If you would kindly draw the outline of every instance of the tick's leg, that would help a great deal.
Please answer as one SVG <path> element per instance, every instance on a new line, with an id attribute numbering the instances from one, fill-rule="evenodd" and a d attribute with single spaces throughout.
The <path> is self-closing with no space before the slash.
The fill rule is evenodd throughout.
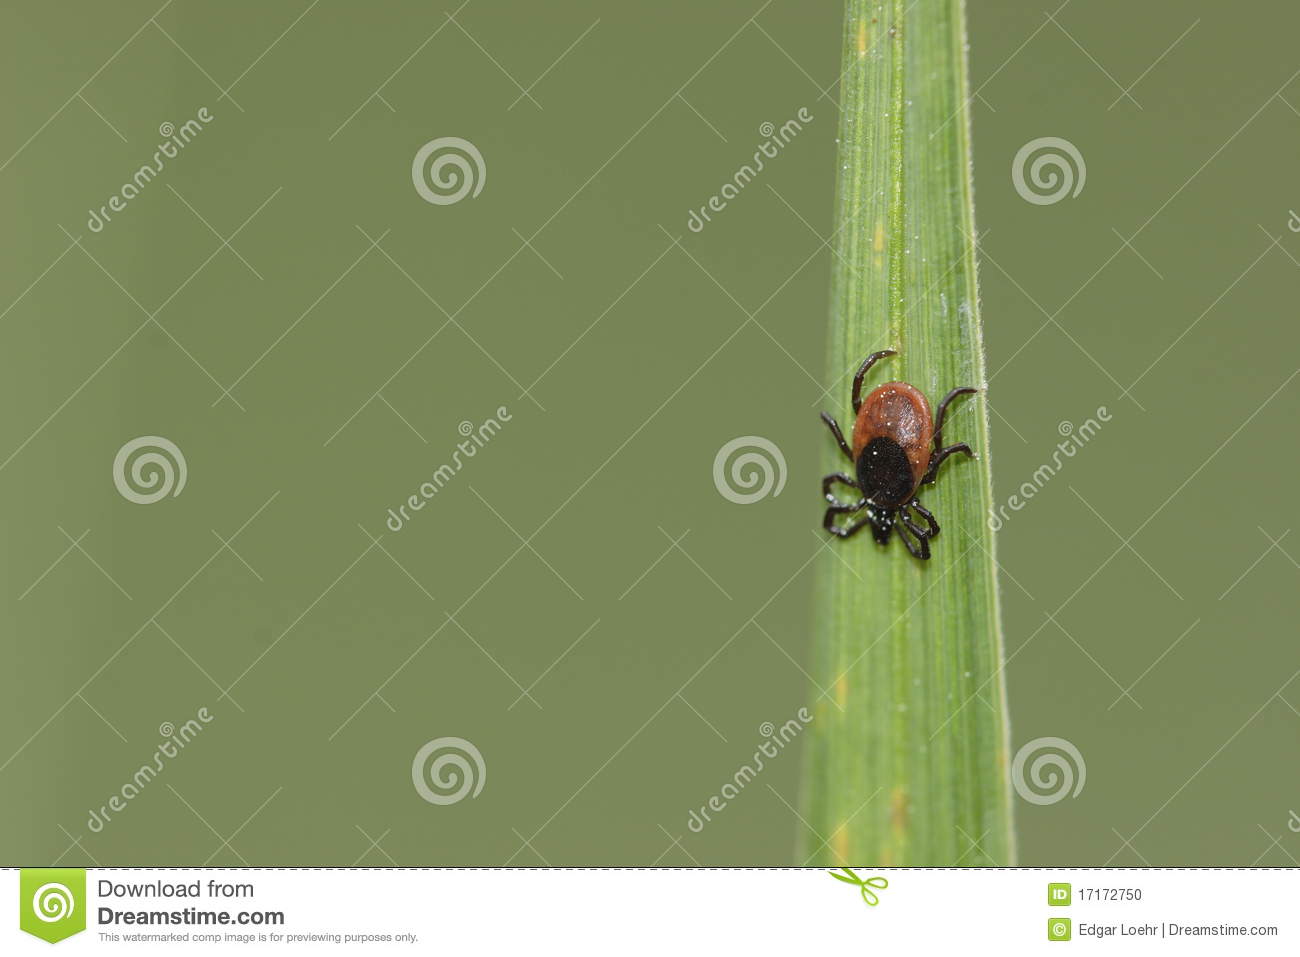
<path id="1" fill-rule="evenodd" d="M 859 411 L 861 404 L 861 391 L 863 382 L 866 375 L 875 362 L 884 357 L 896 355 L 895 350 L 885 350 L 868 355 L 854 377 L 852 391 L 852 405 L 855 415 Z"/>
<path id="2" fill-rule="evenodd" d="M 921 533 L 921 529 L 900 513 L 901 520 L 899 530 L 899 537 L 913 556 L 921 560 L 928 560 L 930 556 L 928 538 Z M 915 544 L 909 537 L 906 532 L 910 532 L 917 537 Z"/>
<path id="3" fill-rule="evenodd" d="M 827 424 L 839 446 L 851 463 L 853 460 L 853 456 L 850 448 L 845 440 L 841 430 L 836 420 L 824 411 L 821 415 L 822 420 Z"/>
<path id="4" fill-rule="evenodd" d="M 837 499 L 831 491 L 831 486 L 836 483 L 847 486 L 860 494 L 860 489 L 854 480 L 844 473 L 836 473 L 825 476 L 822 481 L 823 494 L 830 504 L 836 506 L 844 506 L 849 504 Z M 861 499 L 852 505 L 854 511 L 858 510 L 865 506 L 865 499 Z"/>
<path id="5" fill-rule="evenodd" d="M 977 393 L 977 389 L 970 387 L 959 387 L 950 391 L 939 404 L 935 420 L 935 425 L 933 435 L 933 447 L 935 452 L 942 450 L 942 431 L 948 407 L 952 401 L 960 395 Z"/>
<path id="6" fill-rule="evenodd" d="M 932 453 L 927 472 L 921 480 L 921 484 L 933 484 L 936 479 L 938 468 L 949 455 L 958 452 L 962 452 L 971 457 L 977 457 L 966 443 L 959 443 L 945 448 L 937 449 Z"/>
<path id="7" fill-rule="evenodd" d="M 909 503 L 909 507 L 913 509 L 917 512 L 926 520 L 929 530 L 927 538 L 936 538 L 940 531 L 940 527 L 934 516 L 930 511 L 920 504 L 919 500 L 915 498 Z"/>
<path id="8" fill-rule="evenodd" d="M 931 537 L 929 531 L 921 526 L 909 515 L 907 505 L 899 509 L 898 514 L 900 522 L 905 526 L 910 533 L 920 540 L 927 540 Z"/>
<path id="9" fill-rule="evenodd" d="M 834 525 L 835 516 L 839 514 L 851 513 L 859 510 L 861 506 L 847 506 L 841 505 L 828 508 L 825 514 L 823 524 L 825 530 L 841 538 L 849 538 L 868 525 L 872 524 L 872 518 L 870 514 L 846 527 L 838 527 Z"/>

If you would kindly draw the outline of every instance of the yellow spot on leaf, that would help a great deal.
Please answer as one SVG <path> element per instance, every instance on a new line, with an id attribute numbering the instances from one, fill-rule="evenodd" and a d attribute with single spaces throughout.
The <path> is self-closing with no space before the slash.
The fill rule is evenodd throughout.
<path id="1" fill-rule="evenodd" d="M 891 831 L 895 839 L 901 839 L 905 832 L 908 822 L 908 803 L 906 794 L 902 788 L 895 787 L 891 793 L 890 812 Z"/>
<path id="2" fill-rule="evenodd" d="M 868 50 L 868 28 L 865 19 L 859 20 L 857 38 L 857 49 L 859 57 L 865 56 Z"/>
<path id="3" fill-rule="evenodd" d="M 873 250 L 877 253 L 881 252 L 884 247 L 884 227 L 883 222 L 878 222 L 876 225 L 873 238 Z"/>
<path id="4" fill-rule="evenodd" d="M 849 864 L 849 837 L 847 823 L 841 824 L 832 837 L 832 850 L 837 860 L 845 864 Z"/>
<path id="5" fill-rule="evenodd" d="M 837 703 L 842 710 L 845 706 L 847 698 L 847 682 L 845 676 L 840 676 L 835 683 L 835 695 Z"/>

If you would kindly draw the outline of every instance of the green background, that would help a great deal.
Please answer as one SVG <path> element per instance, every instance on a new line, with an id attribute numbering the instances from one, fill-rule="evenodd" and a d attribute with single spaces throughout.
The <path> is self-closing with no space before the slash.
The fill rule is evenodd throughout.
<path id="1" fill-rule="evenodd" d="M 7 5 L 3 13 L 5 97 L 0 107 L 0 348 L 3 658 L 0 680 L 0 859 L 9 864 L 787 864 L 793 859 L 800 797 L 797 740 L 698 835 L 686 822 L 754 754 L 763 722 L 784 723 L 806 702 L 811 587 L 816 561 L 830 561 L 818 529 L 819 408 L 845 415 L 847 386 L 824 378 L 840 7 L 800 3 L 522 4 L 446 4 L 174 3 Z M 1294 524 L 1298 237 L 1296 12 L 1269 5 L 1075 3 L 1062 7 L 983 2 L 970 10 L 976 188 L 997 501 L 1003 502 L 1053 454 L 1062 421 L 1079 425 L 1104 405 L 1113 418 L 999 534 L 1013 748 L 1044 735 L 1071 740 L 1087 761 L 1084 791 L 1052 806 L 1016 805 L 1022 864 L 1294 864 L 1300 848 L 1287 817 L 1300 803 L 1297 563 Z M 123 499 L 111 478 L 116 450 L 137 435 L 163 435 L 183 450 L 189 474 L 182 494 L 145 507 Z M 450 807 L 428 805 L 412 788 L 411 759 L 425 742 L 446 735 L 472 740 L 487 762 L 483 792 Z M 410 180 L 414 152 L 442 135 L 472 140 L 488 167 L 482 193 L 452 206 L 422 202 Z M 1009 174 L 1017 149 L 1043 135 L 1067 138 L 1087 161 L 1079 196 L 1042 207 L 1019 197 Z M 746 434 L 775 442 L 787 466 L 783 492 L 747 507 L 723 499 L 710 474 L 717 449 Z M 214 121 L 99 234 L 84 223 L 156 150 L 162 122 L 183 123 L 205 105 Z M 503 405 L 512 419 L 400 533 L 384 518 L 454 453 L 460 422 L 481 423 Z M 162 722 L 182 723 L 206 706 L 214 721 L 98 834 L 85 822 L 155 752 Z M 686 222 L 800 106 L 815 119 L 698 235 Z"/>

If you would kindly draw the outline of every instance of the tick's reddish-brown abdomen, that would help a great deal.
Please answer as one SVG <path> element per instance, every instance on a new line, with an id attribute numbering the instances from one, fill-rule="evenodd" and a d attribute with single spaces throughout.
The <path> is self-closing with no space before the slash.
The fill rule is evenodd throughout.
<path id="1" fill-rule="evenodd" d="M 923 393 L 909 384 L 901 382 L 889 382 L 873 390 L 862 403 L 853 429 L 852 449 L 855 459 L 872 439 L 883 436 L 894 440 L 904 451 L 908 459 L 915 484 L 919 484 L 928 467 L 933 430 L 932 414 L 928 401 Z"/>

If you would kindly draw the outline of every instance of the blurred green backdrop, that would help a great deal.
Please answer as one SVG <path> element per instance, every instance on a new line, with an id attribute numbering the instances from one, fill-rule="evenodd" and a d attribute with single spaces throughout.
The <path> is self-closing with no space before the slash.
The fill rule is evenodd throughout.
<path id="1" fill-rule="evenodd" d="M 787 864 L 794 858 L 801 763 L 797 738 L 698 832 L 690 819 L 815 692 L 806 677 L 813 566 L 831 556 L 818 529 L 819 409 L 845 414 L 848 385 L 824 380 L 840 11 L 836 3 L 375 3 L 129 3 L 7 4 L 2 16 L 8 95 L 0 106 L 0 354 L 4 636 L 0 688 L 0 860 L 7 864 Z M 1228 15 L 1194 3 L 977 3 L 970 12 L 977 212 L 998 502 L 1033 480 L 1067 430 L 1106 409 L 1111 418 L 1000 532 L 1013 747 L 1044 736 L 1070 740 L 1087 765 L 1078 796 L 1016 807 L 1023 864 L 1295 864 L 1300 842 L 1287 820 L 1300 803 L 1295 505 L 1299 246 L 1297 12 L 1250 0 Z M 163 436 L 185 456 L 185 488 L 149 506 L 129 502 L 113 481 L 117 451 L 135 436 Z M 1010 169 L 1022 145 L 1048 135 L 1069 140 L 1087 166 L 1079 194 L 1045 206 L 1019 196 Z M 441 807 L 416 793 L 411 763 L 426 741 L 462 737 L 481 754 L 478 795 Z M 468 139 L 482 156 L 477 193 L 451 204 L 425 202 L 412 184 L 416 151 L 442 136 Z M 742 435 L 772 442 L 785 486 L 750 506 L 728 501 L 714 484 L 717 450 Z M 99 829 L 87 820 L 156 756 L 162 724 L 183 725 L 204 707 L 213 719 Z M 98 232 L 86 220 L 204 106 L 213 119 Z M 399 532 L 385 520 L 502 406 L 510 418 Z M 814 117 L 699 231 L 689 221 L 800 107 Z"/>

